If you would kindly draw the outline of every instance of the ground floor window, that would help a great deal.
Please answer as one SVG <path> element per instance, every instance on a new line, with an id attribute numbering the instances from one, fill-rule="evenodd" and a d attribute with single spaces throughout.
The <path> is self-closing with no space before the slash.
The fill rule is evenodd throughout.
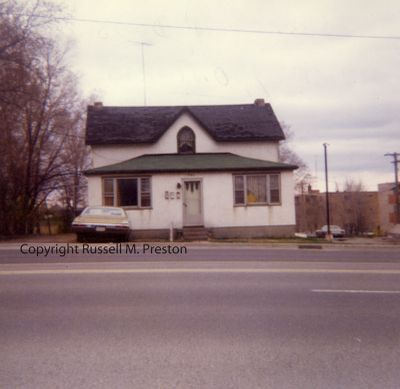
<path id="1" fill-rule="evenodd" d="M 280 190 L 280 174 L 275 173 L 273 174 L 257 174 L 235 175 L 233 176 L 234 182 L 234 205 L 273 205 L 280 204 L 281 199 Z"/>
<path id="2" fill-rule="evenodd" d="M 121 178 L 103 178 L 103 204 L 107 206 L 137 207 L 138 208 L 147 208 L 151 207 L 151 181 L 150 177 L 125 177 Z"/>

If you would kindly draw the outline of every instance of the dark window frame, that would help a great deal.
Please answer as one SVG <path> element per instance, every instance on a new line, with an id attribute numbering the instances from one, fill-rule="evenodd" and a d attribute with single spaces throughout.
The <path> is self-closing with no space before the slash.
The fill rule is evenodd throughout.
<path id="1" fill-rule="evenodd" d="M 233 202 L 234 206 L 240 207 L 255 206 L 278 206 L 282 205 L 281 175 L 280 173 L 247 173 L 241 174 L 233 174 Z M 249 201 L 248 181 L 248 177 L 261 177 L 265 178 L 266 192 L 266 201 Z M 277 177 L 277 183 L 271 183 L 271 177 L 273 176 Z M 241 177 L 242 185 L 238 184 L 240 180 Z"/>
<path id="2" fill-rule="evenodd" d="M 116 206 L 121 207 L 125 209 L 152 209 L 152 187 L 151 176 L 103 176 L 102 179 L 102 201 L 103 205 L 108 206 Z M 136 191 L 137 205 L 124 205 L 119 203 L 119 189 L 118 180 L 136 180 Z M 112 184 L 112 189 L 111 191 L 110 184 Z"/>

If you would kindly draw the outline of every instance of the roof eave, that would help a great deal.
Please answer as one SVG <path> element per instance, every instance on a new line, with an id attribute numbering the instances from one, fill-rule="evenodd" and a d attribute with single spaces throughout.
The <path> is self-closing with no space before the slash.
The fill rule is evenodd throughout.
<path id="1" fill-rule="evenodd" d="M 292 171 L 298 169 L 298 166 L 294 165 L 289 165 L 285 166 L 262 167 L 244 168 L 204 168 L 195 169 L 193 168 L 189 169 L 181 168 L 164 170 L 166 169 L 154 169 L 150 170 L 146 169 L 126 170 L 119 169 L 107 171 L 102 170 L 92 169 L 84 171 L 84 176 L 110 175 L 123 174 L 157 174 L 180 173 L 189 173 L 194 172 L 198 173 L 217 172 L 249 172 L 249 173 L 257 171 L 258 172 L 262 171 L 266 172 L 273 171 Z"/>
<path id="2" fill-rule="evenodd" d="M 109 141 L 95 140 L 90 140 L 86 139 L 85 144 L 89 146 L 104 145 L 114 146 L 130 144 L 130 145 L 137 144 L 153 144 L 157 142 L 159 138 L 148 140 L 143 141 L 143 140 L 139 141 L 126 139 L 123 140 L 121 139 Z M 227 138 L 229 139 L 214 138 L 215 141 L 221 143 L 228 142 L 236 143 L 245 142 L 275 142 L 280 141 L 286 139 L 282 137 L 267 137 L 263 138 L 245 137 L 240 138 Z"/>

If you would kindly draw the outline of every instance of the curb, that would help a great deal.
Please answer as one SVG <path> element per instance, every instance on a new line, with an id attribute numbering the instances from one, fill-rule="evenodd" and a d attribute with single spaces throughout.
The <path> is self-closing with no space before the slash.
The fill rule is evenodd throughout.
<path id="1" fill-rule="evenodd" d="M 149 241 L 147 242 L 127 242 L 130 243 L 135 243 L 140 246 L 145 243 L 153 244 L 157 244 L 161 246 L 171 245 L 178 246 L 185 246 L 200 249 L 214 248 L 215 249 L 232 249 L 236 248 L 259 249 L 265 248 L 266 249 L 290 249 L 313 250 L 400 250 L 400 244 L 391 242 L 385 243 L 370 244 L 356 243 L 328 243 L 324 244 L 314 243 L 284 242 L 221 242 L 198 241 L 184 242 L 180 241 L 174 242 L 158 241 Z M 73 242 L 38 242 L 32 241 L 8 242 L 0 242 L 0 251 L 5 250 L 19 250 L 22 244 L 27 244 L 31 246 L 45 245 L 46 246 L 64 245 L 68 244 L 77 245 L 81 245 L 81 243 Z M 107 245 L 109 242 L 103 242 L 101 243 L 90 243 L 94 245 L 99 244 Z"/>

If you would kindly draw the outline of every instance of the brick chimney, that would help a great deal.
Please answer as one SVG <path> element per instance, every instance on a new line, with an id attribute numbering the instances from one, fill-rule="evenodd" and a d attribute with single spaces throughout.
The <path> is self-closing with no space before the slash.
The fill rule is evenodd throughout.
<path id="1" fill-rule="evenodd" d="M 93 107 L 94 105 L 94 109 L 101 109 L 103 107 L 103 103 L 101 102 L 94 102 Z"/>
<path id="2" fill-rule="evenodd" d="M 257 98 L 256 100 L 255 98 L 254 104 L 257 106 L 262 107 L 260 106 L 265 106 L 265 100 L 261 98 Z"/>

